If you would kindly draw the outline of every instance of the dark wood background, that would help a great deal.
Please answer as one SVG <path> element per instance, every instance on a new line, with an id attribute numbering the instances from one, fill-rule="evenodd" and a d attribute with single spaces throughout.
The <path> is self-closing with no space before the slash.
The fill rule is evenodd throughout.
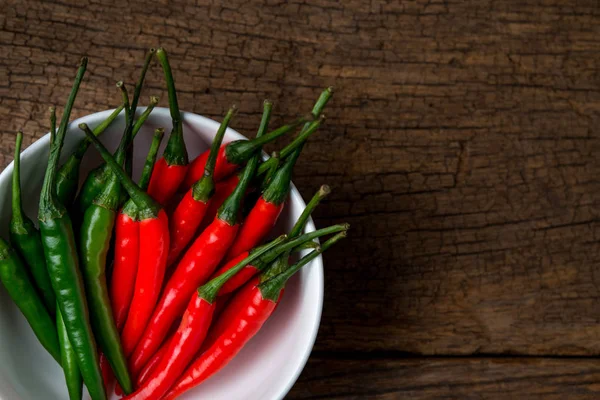
<path id="1" fill-rule="evenodd" d="M 309 109 L 322 87 L 334 85 L 337 93 L 327 110 L 328 124 L 307 146 L 294 180 L 306 198 L 322 183 L 329 183 L 335 191 L 315 215 L 318 225 L 347 220 L 353 226 L 350 239 L 326 255 L 326 299 L 321 328 L 313 356 L 289 399 L 597 399 L 600 395 L 600 331 L 600 130 L 600 10 L 597 1 L 532 0 L 316 1 L 209 1 L 153 0 L 129 6 L 119 0 L 3 1 L 0 21 L 0 167 L 11 161 L 15 130 L 24 128 L 27 145 L 47 131 L 46 111 L 49 104 L 63 105 L 80 55 L 91 56 L 87 77 L 73 115 L 78 116 L 113 107 L 118 103 L 115 80 L 135 81 L 147 47 L 164 46 L 171 54 L 182 109 L 218 118 L 232 102 L 242 109 L 233 127 L 248 135 L 255 131 L 264 97 L 275 101 L 276 124 Z M 159 68 L 151 70 L 145 92 L 166 97 Z"/>

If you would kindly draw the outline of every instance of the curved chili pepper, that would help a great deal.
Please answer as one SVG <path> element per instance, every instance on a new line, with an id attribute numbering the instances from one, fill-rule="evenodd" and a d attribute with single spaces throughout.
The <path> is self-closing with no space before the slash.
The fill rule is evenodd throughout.
<path id="1" fill-rule="evenodd" d="M 253 276 L 257 273 L 264 270 L 275 260 L 282 254 L 288 254 L 306 243 L 323 236 L 343 231 L 350 227 L 346 224 L 335 225 L 308 233 L 297 237 L 285 244 L 263 255 L 253 263 L 249 264 L 231 279 L 226 282 L 219 293 L 219 296 L 230 293 L 242 286 Z M 257 251 L 262 251 L 262 245 L 250 251 L 246 251 L 240 254 L 224 265 L 213 275 L 214 278 L 227 272 L 241 260 Z"/>
<path id="2" fill-rule="evenodd" d="M 129 199 L 117 217 L 115 225 L 115 258 L 110 287 L 110 296 L 116 327 L 121 332 L 126 321 L 134 291 L 139 259 L 139 242 L 138 209 L 133 200 Z M 146 190 L 164 133 L 164 129 L 160 128 L 155 130 L 154 136 L 148 153 L 139 184 L 141 190 Z"/>
<path id="3" fill-rule="evenodd" d="M 55 185 L 59 158 L 66 132 L 67 125 L 76 95 L 87 65 L 87 58 L 83 58 L 81 63 L 58 130 L 50 150 L 50 155 L 41 194 L 38 217 L 46 262 L 51 281 L 70 341 L 76 354 L 80 370 L 89 392 L 93 400 L 105 399 L 106 395 L 99 367 L 97 348 L 90 322 L 82 277 L 80 273 L 78 256 L 71 221 L 65 207 L 57 199 Z"/>
<path id="4" fill-rule="evenodd" d="M 251 140 L 237 140 L 221 146 L 217 157 L 214 175 L 214 180 L 219 181 L 229 176 L 245 162 L 260 151 L 263 145 L 273 141 L 283 135 L 292 131 L 301 124 L 313 121 L 314 117 L 310 114 L 299 118 L 292 122 L 262 136 Z M 191 162 L 183 182 L 183 188 L 187 191 L 197 180 L 201 178 L 204 172 L 205 165 L 208 159 L 208 152 L 204 152 Z"/>
<path id="5" fill-rule="evenodd" d="M 25 317 L 41 344 L 52 356 L 60 364 L 61 360 L 59 343 L 54 322 L 42 300 L 38 294 L 33 284 L 30 280 L 25 266 L 15 250 L 11 248 L 7 242 L 0 238 L 0 280 L 4 285 L 9 295 Z"/>
<path id="6" fill-rule="evenodd" d="M 168 219 L 163 209 L 149 196 L 136 185 L 93 134 L 85 124 L 81 124 L 80 128 L 84 130 L 104 159 L 119 179 L 123 187 L 138 207 L 139 223 L 139 260 L 134 293 L 125 325 L 122 334 L 123 348 L 127 356 L 131 353 L 139 340 L 148 322 L 160 293 L 165 271 L 169 245 Z"/>
<path id="7" fill-rule="evenodd" d="M 256 286 L 252 286 L 250 290 L 242 290 L 236 297 L 240 295 L 246 296 L 239 300 L 244 305 L 227 324 L 226 328 L 213 344 L 193 362 L 164 397 L 165 400 L 173 399 L 203 382 L 221 369 L 233 359 L 246 344 L 260 329 L 274 311 L 282 296 L 285 285 L 292 275 L 346 235 L 343 231 L 330 239 L 319 249 L 315 250 L 303 258 L 286 272 Z"/>
<path id="8" fill-rule="evenodd" d="M 227 260 L 239 254 L 252 248 L 263 240 L 275 225 L 276 222 L 284 207 L 284 203 L 288 195 L 290 189 L 292 172 L 296 162 L 304 146 L 300 146 L 285 160 L 283 165 L 275 174 L 271 182 L 256 203 L 247 217 L 236 238 L 234 243 L 230 248 L 225 258 Z M 318 120 L 311 123 L 306 132 L 312 133 L 316 131 L 320 125 L 322 120 Z"/>
<path id="9" fill-rule="evenodd" d="M 159 203 L 165 207 L 177 190 L 184 178 L 188 167 L 188 156 L 183 135 L 183 123 L 178 104 L 174 80 L 168 58 L 167 54 L 164 49 L 160 48 L 156 51 L 156 56 L 160 63 L 164 72 L 169 98 L 169 105 L 173 126 L 167 146 L 162 157 L 157 162 L 152 175 L 148 191 L 149 195 Z"/>
<path id="10" fill-rule="evenodd" d="M 170 232 L 171 242 L 167 265 L 170 265 L 177 260 L 180 254 L 191 241 L 203 219 L 215 191 L 215 184 L 213 176 L 218 151 L 230 121 L 237 109 L 233 106 L 228 112 L 220 126 L 209 150 L 210 155 L 202 178 L 196 182 L 179 203 L 174 211 L 170 220 Z"/>
<path id="11" fill-rule="evenodd" d="M 65 163 L 60 167 L 57 173 L 56 189 L 58 199 L 66 206 L 70 206 L 73 202 L 78 189 L 80 169 L 81 162 L 90 144 L 89 140 L 84 138 L 69 157 Z M 101 135 L 112 123 L 124 108 L 123 103 L 109 115 L 107 119 L 93 129 L 94 134 L 97 136 Z"/>
<path id="12" fill-rule="evenodd" d="M 86 178 L 74 203 L 74 210 L 73 214 L 75 218 L 80 219 L 83 212 L 94 200 L 106 184 L 112 173 L 106 163 L 103 163 L 91 171 Z M 159 101 L 158 97 L 151 96 L 149 105 L 140 116 L 135 123 L 132 130 L 132 137 L 135 138 Z"/>
<path id="13" fill-rule="evenodd" d="M 79 230 L 79 244 L 80 260 L 89 307 L 92 326 L 101 350 L 108 360 L 115 376 L 123 389 L 128 393 L 134 389 L 127 368 L 127 361 L 121 345 L 120 336 L 113 316 L 111 303 L 109 298 L 106 277 L 106 262 L 120 199 L 121 185 L 115 174 L 113 174 L 94 201 L 84 212 L 81 226 Z M 126 118 L 125 131 L 117 152 L 117 161 L 121 166 L 125 159 L 127 150 L 131 141 L 131 111 L 128 105 L 128 95 L 123 83 L 119 81 L 117 85 L 121 91 L 126 106 L 125 111 Z"/>
<path id="14" fill-rule="evenodd" d="M 13 166 L 12 185 L 12 213 L 9 230 L 10 240 L 12 244 L 23 259 L 28 267 L 34 282 L 50 314 L 54 315 L 56 311 L 56 300 L 48 272 L 46 266 L 44 252 L 39 231 L 35 227 L 33 223 L 25 214 L 22 208 L 20 178 L 20 156 L 23 134 L 19 131 L 16 138 L 15 151 Z"/>
<path id="15" fill-rule="evenodd" d="M 56 324 L 60 349 L 61 361 L 70 400 L 81 400 L 82 396 L 82 390 L 83 382 L 77 361 L 77 357 L 69 339 L 68 334 L 59 308 L 56 314 Z"/>
<path id="16" fill-rule="evenodd" d="M 266 252 L 272 249 L 286 239 L 285 235 L 273 241 L 254 254 L 243 260 L 228 272 L 212 280 L 201 287 L 192 295 L 179 327 L 173 337 L 169 342 L 169 346 L 158 365 L 145 384 L 133 394 L 125 398 L 127 400 L 158 399 L 167 392 L 199 350 L 210 326 L 215 308 L 215 301 L 218 292 L 224 283 L 246 265 L 259 257 Z"/>
<path id="17" fill-rule="evenodd" d="M 246 190 L 255 172 L 258 162 L 258 154 L 248 162 L 238 185 L 222 206 L 213 222 L 208 226 L 192 244 L 182 258 L 166 286 L 149 323 L 130 360 L 130 369 L 135 377 L 146 363 L 159 348 L 176 318 L 182 314 L 192 293 L 210 277 L 214 270 L 222 260 L 229 247 L 233 242 L 240 226 L 239 213 Z M 268 121 L 260 126 L 257 136 L 261 135 L 267 128 Z"/>

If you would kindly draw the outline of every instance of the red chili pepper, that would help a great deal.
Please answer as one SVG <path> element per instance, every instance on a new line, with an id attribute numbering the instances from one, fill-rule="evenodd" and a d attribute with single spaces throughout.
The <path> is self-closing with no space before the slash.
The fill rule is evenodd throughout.
<path id="1" fill-rule="evenodd" d="M 281 127 L 261 137 L 258 137 L 252 140 L 238 140 L 221 146 L 217 159 L 214 174 L 214 180 L 219 181 L 229 176 L 245 162 L 249 160 L 252 156 L 258 153 L 264 145 L 293 130 L 298 126 L 304 123 L 312 121 L 315 118 L 311 115 L 307 115 L 299 118 L 290 124 Z M 199 179 L 202 177 L 208 157 L 208 152 L 205 152 L 192 161 L 187 171 L 183 184 L 183 189 L 187 190 Z"/>
<path id="2" fill-rule="evenodd" d="M 246 189 L 254 175 L 258 162 L 258 154 L 248 162 L 237 187 L 222 206 L 216 218 L 201 234 L 192 244 L 183 257 L 168 282 L 158 303 L 150 321 L 129 362 L 131 375 L 136 376 L 164 341 L 170 327 L 177 317 L 182 314 L 190 297 L 195 290 L 207 280 L 221 261 L 234 240 L 239 228 L 239 212 Z M 258 135 L 262 134 L 266 129 L 268 121 L 262 120 Z"/>
<path id="3" fill-rule="evenodd" d="M 167 86 L 169 99 L 169 105 L 173 127 L 168 143 L 163 155 L 156 164 L 151 179 L 148 191 L 151 197 L 164 206 L 165 206 L 177 190 L 186 175 L 188 167 L 188 156 L 183 135 L 183 123 L 178 104 L 173 76 L 166 52 L 161 48 L 156 51 L 156 55 L 163 69 Z M 199 177 L 200 179 L 204 171 L 203 170 Z"/>
<path id="4" fill-rule="evenodd" d="M 162 208 L 135 184 L 127 175 L 106 149 L 86 126 L 82 125 L 83 129 L 87 128 L 85 132 L 110 167 L 119 179 L 123 187 L 138 207 L 139 225 L 139 258 L 134 293 L 125 325 L 122 334 L 123 349 L 126 355 L 131 354 L 149 320 L 159 295 L 164 276 L 169 246 L 168 218 Z"/>
<path id="5" fill-rule="evenodd" d="M 171 242 L 167 265 L 171 265 L 176 261 L 180 254 L 186 247 L 194 236 L 199 227 L 212 200 L 213 195 L 215 192 L 215 182 L 213 177 L 217 155 L 220 146 L 229 122 L 236 112 L 236 107 L 231 107 L 220 126 L 209 151 L 210 155 L 205 167 L 203 176 L 186 193 L 174 211 L 170 220 L 170 232 Z"/>
<path id="6" fill-rule="evenodd" d="M 299 157 L 303 147 L 302 144 L 285 160 L 281 168 L 277 170 L 273 178 L 247 217 L 225 259 L 229 260 L 237 255 L 254 247 L 263 240 L 266 236 L 273 228 L 284 207 L 284 204 L 290 189 L 292 172 L 296 162 Z M 316 131 L 322 122 L 322 119 L 312 122 L 306 132 L 310 134 Z"/>
<path id="7" fill-rule="evenodd" d="M 215 309 L 215 300 L 220 289 L 224 283 L 246 265 L 253 261 L 285 240 L 287 236 L 282 236 L 249 257 L 243 260 L 225 274 L 214 279 L 201 287 L 192 295 L 179 327 L 173 338 L 169 341 L 169 345 L 159 364 L 143 386 L 134 393 L 124 398 L 128 400 L 137 400 L 160 399 L 169 389 L 192 360 L 200 348 L 212 321 L 212 317 Z"/>
<path id="8" fill-rule="evenodd" d="M 173 399 L 203 382 L 228 364 L 258 331 L 272 314 L 281 298 L 285 285 L 290 277 L 302 267 L 311 261 L 345 235 L 344 231 L 326 242 L 321 248 L 312 252 L 282 274 L 260 284 L 253 286 L 247 290 L 243 290 L 236 296 L 245 296 L 239 300 L 245 305 L 235 314 L 224 331 L 208 349 L 193 362 L 164 397 L 165 400 Z"/>
<path id="9" fill-rule="evenodd" d="M 117 329 L 121 332 L 127 318 L 134 291 L 139 259 L 140 245 L 138 214 L 138 208 L 133 200 L 129 199 L 117 217 L 115 225 L 115 253 L 113 270 L 110 285 L 110 298 Z M 164 135 L 164 130 L 161 128 L 156 130 L 153 139 L 143 170 L 139 185 L 142 190 L 146 191 L 160 144 Z"/>

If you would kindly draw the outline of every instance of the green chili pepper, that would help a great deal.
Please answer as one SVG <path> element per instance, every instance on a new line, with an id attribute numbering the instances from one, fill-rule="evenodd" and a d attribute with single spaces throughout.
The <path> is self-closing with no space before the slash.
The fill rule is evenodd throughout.
<path id="1" fill-rule="evenodd" d="M 91 171 L 84 182 L 75 202 L 73 215 L 76 219 L 80 219 L 85 210 L 95 199 L 106 184 L 112 174 L 110 168 L 104 163 L 103 163 Z M 135 137 L 142 127 L 150 115 L 159 100 L 157 97 L 152 96 L 150 99 L 150 103 L 148 106 L 136 121 L 132 130 L 132 136 Z"/>
<path id="2" fill-rule="evenodd" d="M 28 274 L 22 261 L 16 252 L 10 246 L 7 242 L 0 238 L 0 280 L 4 285 L 9 295 L 23 314 L 32 328 L 36 336 L 45 349 L 60 363 L 60 351 L 58 339 L 55 326 L 53 320 L 29 278 Z"/>
<path id="3" fill-rule="evenodd" d="M 22 132 L 17 132 L 12 180 L 12 215 L 10 223 L 10 241 L 24 260 L 29 269 L 34 282 L 50 314 L 54 316 L 56 308 L 56 301 L 54 293 L 46 266 L 44 252 L 39 232 L 36 228 L 33 223 L 25 214 L 22 208 L 20 180 L 20 155 L 23 136 Z"/>
<path id="4" fill-rule="evenodd" d="M 125 393 L 130 393 L 133 389 L 132 384 L 127 368 L 127 361 L 121 345 L 119 333 L 115 324 L 108 292 L 106 280 L 106 267 L 107 253 L 110 246 L 120 198 L 121 186 L 116 176 L 112 174 L 103 189 L 91 205 L 85 210 L 79 236 L 79 246 L 81 263 L 90 311 L 92 326 L 101 349 L 106 356 L 116 377 Z M 117 152 L 117 163 L 123 164 L 131 139 L 131 126 L 130 122 L 131 114 L 126 106 L 126 124 L 125 131 Z M 123 83 L 119 82 L 118 86 L 126 100 L 127 93 Z"/>
<path id="5" fill-rule="evenodd" d="M 76 203 L 76 213 L 79 217 L 94 200 L 102 190 L 107 181 L 111 178 L 112 172 L 105 162 L 98 167 L 91 171 L 82 187 Z M 126 114 L 129 110 L 131 114 L 130 124 L 133 123 L 134 118 L 146 73 L 156 49 L 150 49 L 147 53 L 140 77 L 136 85 L 133 98 L 130 106 L 127 98 L 126 110 Z M 136 121 L 132 128 L 132 138 L 136 138 L 135 137 L 149 116 L 159 100 L 157 97 L 151 96 L 149 105 Z M 126 169 L 130 168 L 129 160 L 132 160 L 132 146 L 129 146 Z M 121 205 L 125 202 L 127 198 L 126 194 L 122 190 Z M 127 174 L 131 175 L 130 170 Z"/>
<path id="6" fill-rule="evenodd" d="M 87 65 L 87 58 L 83 58 L 77 73 L 72 91 L 67 102 L 58 131 L 50 147 L 50 155 L 40 198 L 39 213 L 39 221 L 42 240 L 48 270 L 67 333 L 76 355 L 79 368 L 92 400 L 106 400 L 106 394 L 99 365 L 97 347 L 89 320 L 87 301 L 85 296 L 82 278 L 80 274 L 78 256 L 71 221 L 66 209 L 57 199 L 56 190 L 56 176 L 60 154 L 66 133 L 66 129 L 74 101 Z M 55 131 L 55 117 L 53 117 L 51 133 Z"/>
<path id="7" fill-rule="evenodd" d="M 85 154 L 91 143 L 87 137 L 82 140 L 78 146 L 59 170 L 57 174 L 56 189 L 58 198 L 61 203 L 68 207 L 73 203 L 77 190 L 79 182 L 79 174 L 81 162 Z M 112 112 L 106 120 L 105 120 L 92 131 L 97 137 L 104 132 L 116 118 L 125 106 L 121 105 Z"/>
<path id="8" fill-rule="evenodd" d="M 80 400 L 82 397 L 82 377 L 77 362 L 77 357 L 69 339 L 68 334 L 60 311 L 57 307 L 56 321 L 60 350 L 61 362 L 63 369 L 70 400 Z"/>

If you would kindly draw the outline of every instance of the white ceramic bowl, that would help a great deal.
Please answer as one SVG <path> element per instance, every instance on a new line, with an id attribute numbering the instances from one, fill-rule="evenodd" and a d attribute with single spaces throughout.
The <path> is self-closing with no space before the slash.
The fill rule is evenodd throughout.
<path id="1" fill-rule="evenodd" d="M 225 400 L 269 400 L 282 399 L 293 385 L 307 361 L 315 340 L 321 316 L 323 293 L 323 276 L 322 259 L 318 258 L 304 268 L 289 284 L 282 302 L 272 317 L 230 364 L 203 384 L 181 397 L 185 400 L 198 399 Z M 68 399 L 62 370 L 37 341 L 26 321 L 8 296 L 4 288 L 0 284 L 0 400 Z M 48 158 L 49 135 L 45 135 L 22 153 L 22 184 L 24 207 L 30 218 L 36 220 L 39 195 Z M 220 123 L 198 115 L 184 112 L 184 132 L 190 160 L 207 149 Z M 168 108 L 156 108 L 135 141 L 134 174 L 138 177 L 150 144 L 153 129 L 163 126 L 168 133 L 172 127 Z M 12 163 L 0 175 L 0 234 L 6 239 L 11 211 L 10 187 Z M 63 155 L 68 155 L 83 136 L 77 125 L 84 122 L 93 128 L 106 118 L 112 111 L 105 111 L 81 118 L 71 123 L 67 134 Z M 277 226 L 279 231 L 289 230 L 306 206 L 298 191 L 293 187 L 289 200 Z M 123 113 L 102 136 L 102 141 L 111 149 L 116 148 L 124 127 Z M 82 178 L 101 161 L 95 149 L 90 148 L 82 166 Z M 242 139 L 242 135 L 228 128 L 224 142 Z M 311 220 L 307 226 L 307 232 L 315 229 Z"/>

